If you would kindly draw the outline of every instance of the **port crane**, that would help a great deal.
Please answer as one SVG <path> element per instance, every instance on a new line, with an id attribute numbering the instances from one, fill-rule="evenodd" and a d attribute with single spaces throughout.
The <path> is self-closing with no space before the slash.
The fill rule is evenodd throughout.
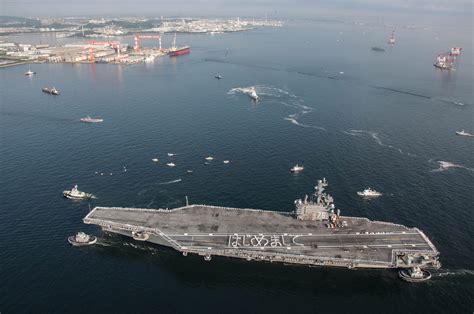
<path id="1" fill-rule="evenodd" d="M 118 57 L 120 57 L 120 42 L 116 41 L 95 41 L 93 40 L 88 42 L 88 44 L 92 46 L 90 47 L 89 48 L 89 58 L 88 58 L 90 62 L 94 62 L 95 60 L 94 54 L 94 50 L 93 46 L 96 45 L 100 45 L 105 46 L 103 45 L 108 45 L 114 49 L 115 49 Z"/>
<path id="2" fill-rule="evenodd" d="M 134 49 L 135 51 L 139 51 L 140 49 L 140 40 L 143 39 L 158 39 L 159 41 L 159 48 L 160 52 L 162 50 L 161 37 L 162 36 L 156 35 L 135 35 L 134 40 Z"/>

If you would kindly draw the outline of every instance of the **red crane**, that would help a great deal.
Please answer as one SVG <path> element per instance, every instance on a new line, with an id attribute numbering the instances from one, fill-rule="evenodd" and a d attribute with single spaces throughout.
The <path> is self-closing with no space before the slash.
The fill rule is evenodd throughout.
<path id="1" fill-rule="evenodd" d="M 162 49 L 161 42 L 161 36 L 157 35 L 135 35 L 134 40 L 134 50 L 138 51 L 139 49 L 140 51 L 140 39 L 159 39 L 159 47 L 160 51 Z"/>

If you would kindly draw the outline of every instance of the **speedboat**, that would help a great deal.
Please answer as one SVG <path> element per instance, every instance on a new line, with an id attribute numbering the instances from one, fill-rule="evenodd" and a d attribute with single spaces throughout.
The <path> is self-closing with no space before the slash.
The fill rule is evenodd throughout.
<path id="1" fill-rule="evenodd" d="M 167 153 L 168 156 L 171 157 L 175 155 L 174 153 Z"/>
<path id="2" fill-rule="evenodd" d="M 361 192 L 357 192 L 358 195 L 362 197 L 378 197 L 382 195 L 383 194 L 379 192 L 375 190 L 374 190 L 369 187 Z"/>
<path id="3" fill-rule="evenodd" d="M 71 190 L 67 190 L 63 191 L 64 198 L 65 197 L 70 199 L 79 200 L 90 198 L 94 198 L 96 197 L 92 194 L 83 192 L 78 190 L 78 185 L 75 185 Z"/>
<path id="4" fill-rule="evenodd" d="M 192 174 L 193 172 L 193 170 L 187 170 L 187 172 L 186 170 L 187 174 Z"/>
<path id="5" fill-rule="evenodd" d="M 170 162 L 166 164 L 166 165 L 170 167 L 174 167 L 177 165 L 175 163 L 171 162 Z"/>
<path id="6" fill-rule="evenodd" d="M 99 118 L 91 118 L 89 115 L 84 118 L 81 118 L 80 120 L 81 122 L 90 123 L 99 123 L 104 121 L 103 119 Z"/>
<path id="7" fill-rule="evenodd" d="M 153 158 L 152 160 L 153 162 L 157 162 L 160 160 L 157 158 Z"/>
<path id="8" fill-rule="evenodd" d="M 231 162 L 228 160 L 224 160 L 223 162 L 224 164 L 228 164 Z"/>
<path id="9" fill-rule="evenodd" d="M 454 132 L 457 134 L 455 135 L 466 136 L 473 136 L 473 135 L 469 133 L 464 131 L 465 130 L 460 130 L 462 131 L 458 131 Z"/>
<path id="10" fill-rule="evenodd" d="M 248 93 L 249 97 L 256 101 L 258 101 L 259 97 L 256 92 L 255 88 L 253 86 Z"/>
<path id="11" fill-rule="evenodd" d="M 214 158 L 211 156 L 209 156 L 204 159 L 207 161 L 212 161 Z"/>
<path id="12" fill-rule="evenodd" d="M 409 282 L 420 282 L 428 280 L 431 278 L 431 273 L 418 267 L 414 267 L 410 269 L 404 269 L 399 271 L 399 277 L 403 280 Z"/>
<path id="13" fill-rule="evenodd" d="M 219 80 L 223 78 L 221 75 L 215 75 L 214 77 Z"/>
<path id="14" fill-rule="evenodd" d="M 304 167 L 297 164 L 289 170 L 292 171 L 290 172 L 297 173 L 304 170 Z"/>
<path id="15" fill-rule="evenodd" d="M 23 74 L 27 76 L 31 76 L 37 73 L 30 70 L 28 70 L 28 71 Z"/>
<path id="16" fill-rule="evenodd" d="M 97 237 L 89 235 L 83 232 L 78 232 L 77 234 L 68 237 L 68 241 L 71 245 L 76 246 L 86 246 L 94 244 L 97 242 Z"/>

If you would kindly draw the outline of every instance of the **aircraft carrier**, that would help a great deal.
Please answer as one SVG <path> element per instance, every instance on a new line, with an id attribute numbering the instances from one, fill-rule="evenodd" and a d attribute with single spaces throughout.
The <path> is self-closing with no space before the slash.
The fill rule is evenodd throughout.
<path id="1" fill-rule="evenodd" d="M 106 231 L 131 237 L 137 241 L 146 241 L 173 248 L 185 255 L 198 254 L 208 261 L 214 256 L 221 256 L 245 259 L 249 261 L 262 261 L 313 266 L 325 266 L 353 268 L 395 268 L 411 270 L 418 269 L 436 269 L 440 267 L 438 250 L 421 230 L 387 222 L 373 221 L 366 218 L 342 216 L 340 210 L 336 209 L 331 196 L 324 192 L 328 182 L 324 180 L 319 180 L 313 195 L 295 201 L 295 209 L 292 213 L 255 209 L 231 208 L 206 205 L 187 205 L 183 207 L 171 209 L 152 209 L 105 207 L 94 207 L 83 220 L 85 224 L 96 224 Z"/>

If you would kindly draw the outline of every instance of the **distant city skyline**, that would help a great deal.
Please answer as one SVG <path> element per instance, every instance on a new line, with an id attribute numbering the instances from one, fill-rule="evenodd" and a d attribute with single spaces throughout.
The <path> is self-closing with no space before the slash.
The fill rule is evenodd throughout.
<path id="1" fill-rule="evenodd" d="M 312 15 L 333 14 L 351 14 L 363 12 L 370 13 L 401 13 L 409 15 L 424 14 L 461 15 L 472 18 L 473 10 L 473 3 L 468 0 L 452 0 L 448 1 L 436 0 L 397 0 L 393 1 L 361 0 L 324 0 L 320 1 L 300 0 L 257 0 L 253 1 L 247 0 L 238 1 L 214 0 L 166 0 L 162 1 L 144 0 L 133 1 L 119 0 L 14 0 L 0 0 L 0 15 L 7 15 L 29 17 L 37 17 L 52 16 L 52 17 L 85 15 L 90 16 L 111 16 L 115 15 L 142 16 L 158 16 L 162 15 L 181 16 L 234 16 L 238 15 L 247 16 L 261 16 L 265 15 L 283 17 L 308 17 Z"/>

